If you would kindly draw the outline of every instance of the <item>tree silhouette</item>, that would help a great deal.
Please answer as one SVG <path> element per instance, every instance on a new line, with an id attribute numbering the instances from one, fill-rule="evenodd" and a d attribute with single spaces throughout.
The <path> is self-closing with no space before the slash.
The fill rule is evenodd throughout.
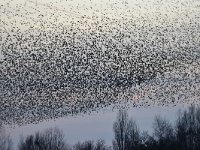
<path id="1" fill-rule="evenodd" d="M 115 138 L 113 141 L 113 149 L 118 150 L 128 150 L 135 149 L 139 147 L 141 143 L 141 140 L 139 130 L 137 126 L 135 121 L 132 120 L 134 119 L 129 119 L 128 116 L 127 111 L 122 109 L 120 110 L 119 110 L 116 121 L 114 122 L 113 127 Z"/>
<path id="2" fill-rule="evenodd" d="M 140 132 L 138 127 L 135 121 L 132 120 L 134 119 L 130 119 L 128 122 L 127 128 L 126 139 L 125 144 L 125 148 L 128 150 L 136 149 L 140 146 L 141 142 Z"/>
<path id="3" fill-rule="evenodd" d="M 83 143 L 78 142 L 74 147 L 74 150 L 94 150 L 94 142 L 92 141 L 86 141 Z"/>
<path id="4" fill-rule="evenodd" d="M 123 109 L 120 109 L 117 115 L 116 121 L 114 122 L 113 127 L 114 134 L 113 147 L 107 147 L 104 140 L 98 140 L 96 143 L 93 141 L 78 142 L 78 143 L 71 147 L 66 144 L 64 140 L 64 136 L 61 131 L 55 128 L 51 128 L 46 130 L 42 132 L 38 132 L 33 135 L 28 135 L 25 139 L 21 139 L 21 141 L 18 146 L 18 150 L 112 150 L 110 149 L 117 150 L 200 150 L 200 107 L 191 106 L 186 110 L 180 112 L 178 116 L 174 126 L 167 120 L 159 116 L 155 117 L 153 125 L 153 132 L 150 136 L 147 131 L 140 132 L 139 128 L 136 123 L 133 119 L 129 119 L 127 111 Z M 5 135 L 5 130 L 0 129 L 0 150 L 12 150 L 12 142 L 9 136 Z"/>
<path id="5" fill-rule="evenodd" d="M 115 139 L 113 142 L 113 145 L 114 149 L 119 150 L 125 150 L 125 144 L 127 136 L 126 134 L 127 134 L 128 117 L 127 111 L 122 109 L 120 110 L 119 111 L 117 117 L 116 122 L 114 122 L 113 127 Z"/>
<path id="6" fill-rule="evenodd" d="M 96 144 L 92 141 L 86 141 L 82 143 L 78 142 L 76 145 L 75 143 L 74 150 L 110 150 L 110 148 L 105 145 L 105 141 L 100 139 L 100 140 L 97 141 Z"/>
<path id="7" fill-rule="evenodd" d="M 200 107 L 190 106 L 189 109 L 179 113 L 179 115 L 176 124 L 176 130 L 177 140 L 181 149 L 186 150 L 196 150 L 200 149 Z"/>
<path id="8" fill-rule="evenodd" d="M 165 119 L 160 117 L 161 116 L 156 116 L 154 120 L 153 127 L 153 131 L 154 129 L 153 134 L 154 138 L 157 143 L 159 148 L 162 149 L 168 149 L 173 147 L 173 143 L 175 139 L 174 132 L 174 130 L 171 124 Z"/>
<path id="9" fill-rule="evenodd" d="M 26 138 L 24 142 L 23 138 L 18 146 L 19 150 L 67 150 L 70 148 L 65 144 L 64 140 L 64 136 L 61 132 L 61 131 L 56 128 L 52 128 L 45 130 L 46 131 L 39 133 L 38 131 L 35 135 L 31 135 Z"/>

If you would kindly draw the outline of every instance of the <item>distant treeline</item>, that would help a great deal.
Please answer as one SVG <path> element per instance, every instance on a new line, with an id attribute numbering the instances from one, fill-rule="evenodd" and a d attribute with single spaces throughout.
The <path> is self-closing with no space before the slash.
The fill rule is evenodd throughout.
<path id="1" fill-rule="evenodd" d="M 97 142 L 91 141 L 79 142 L 74 145 L 70 145 L 65 142 L 63 133 L 57 128 L 53 129 L 48 129 L 42 132 L 38 132 L 33 135 L 29 135 L 24 139 L 22 138 L 18 144 L 18 150 L 113 150 L 175 150 L 200 150 L 200 107 L 190 106 L 187 110 L 179 111 L 176 121 L 172 124 L 167 120 L 160 116 L 156 116 L 154 120 L 153 127 L 153 132 L 151 135 L 146 131 L 141 132 L 137 124 L 133 119 L 128 117 L 128 114 L 126 110 L 119 110 L 116 120 L 113 125 L 114 137 L 112 146 L 107 146 L 104 140 L 98 140 Z M 0 131 L 0 150 L 12 150 L 12 142 L 9 136 L 5 136 L 6 134 Z"/>

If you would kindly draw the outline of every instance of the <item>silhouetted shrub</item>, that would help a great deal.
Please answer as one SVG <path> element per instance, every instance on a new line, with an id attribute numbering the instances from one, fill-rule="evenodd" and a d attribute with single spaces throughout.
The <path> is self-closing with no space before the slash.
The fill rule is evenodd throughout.
<path id="1" fill-rule="evenodd" d="M 75 143 L 74 150 L 108 150 L 112 149 L 110 148 L 109 147 L 105 145 L 105 141 L 103 140 L 98 140 L 96 143 L 96 144 L 92 141 L 86 141 L 82 143 L 78 142 L 76 145 Z"/>
<path id="2" fill-rule="evenodd" d="M 94 150 L 94 142 L 92 141 L 86 141 L 82 143 L 78 142 L 74 147 L 74 150 Z"/>

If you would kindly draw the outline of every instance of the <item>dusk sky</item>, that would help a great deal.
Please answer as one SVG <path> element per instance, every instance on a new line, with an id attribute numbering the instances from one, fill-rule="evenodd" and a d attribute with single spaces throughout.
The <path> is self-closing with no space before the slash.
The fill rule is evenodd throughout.
<path id="1" fill-rule="evenodd" d="M 152 133 L 152 124 L 155 116 L 159 115 L 174 123 L 179 110 L 186 109 L 189 105 L 199 104 L 200 94 L 200 0 L 89 0 L 0 0 L 0 101 L 0 124 L 14 141 L 15 148 L 21 136 L 27 136 L 51 127 L 56 127 L 62 130 L 68 143 L 74 144 L 79 141 L 103 139 L 111 146 L 113 138 L 113 123 L 116 119 L 118 109 L 126 109 L 129 116 L 135 120 L 141 130 L 146 130 Z"/>

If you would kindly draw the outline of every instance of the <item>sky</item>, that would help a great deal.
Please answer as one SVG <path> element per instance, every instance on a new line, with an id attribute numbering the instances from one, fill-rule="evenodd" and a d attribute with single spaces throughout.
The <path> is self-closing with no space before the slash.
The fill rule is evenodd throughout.
<path id="1" fill-rule="evenodd" d="M 199 41 L 198 35 L 200 35 L 199 29 L 200 19 L 198 15 L 200 12 L 200 1 L 196 0 L 173 0 L 175 1 L 167 0 L 95 0 L 10 0 L 1 0 L 0 11 L 1 15 L 0 22 L 0 32 L 3 36 L 4 33 L 12 33 L 13 39 L 15 34 L 19 32 L 32 35 L 37 34 L 38 31 L 50 31 L 55 32 L 60 31 L 64 28 L 72 27 L 75 31 L 78 28 L 82 29 L 86 32 L 96 32 L 96 27 L 102 27 L 103 32 L 107 32 L 108 30 L 112 30 L 114 35 L 116 27 L 117 28 L 123 29 L 129 25 L 131 31 L 131 26 L 139 26 L 143 27 L 147 25 L 150 28 L 154 28 L 157 33 L 159 27 L 168 30 L 169 39 L 172 41 L 173 34 L 176 34 L 177 41 L 167 43 L 166 46 L 178 48 L 177 47 L 176 43 L 181 43 L 183 48 L 188 41 Z M 113 138 L 112 126 L 117 114 L 117 109 L 108 108 L 89 114 L 80 114 L 76 116 L 67 116 L 53 120 L 43 121 L 36 124 L 28 124 L 18 127 L 16 124 L 10 127 L 6 125 L 6 130 L 14 140 L 15 144 L 21 135 L 25 136 L 36 132 L 36 131 L 45 129 L 49 127 L 56 127 L 64 131 L 67 142 L 72 144 L 80 140 L 88 140 L 100 138 L 105 139 L 110 146 Z M 199 99 L 198 93 L 199 85 L 192 75 L 200 73 L 198 69 L 195 70 L 195 66 L 190 66 L 185 70 L 178 69 L 174 73 L 175 80 L 181 78 L 175 73 L 188 72 L 191 76 L 181 81 L 170 81 L 168 85 L 168 79 L 165 81 L 161 81 L 159 85 L 152 83 L 153 87 L 148 85 L 144 86 L 141 93 L 147 93 L 144 97 L 136 94 L 132 95 L 132 100 L 138 102 L 143 103 L 149 101 L 148 96 L 158 98 L 160 93 L 166 96 L 162 99 L 159 99 L 158 103 L 167 98 L 171 99 L 172 98 L 178 99 L 179 96 L 186 97 L 185 102 L 193 103 L 189 97 Z M 160 115 L 165 117 L 172 122 L 175 120 L 175 115 L 180 108 L 186 107 L 181 104 L 174 106 L 153 106 L 129 109 L 129 116 L 136 120 L 141 130 L 149 130 L 151 133 L 152 125 L 152 121 L 155 115 Z M 148 38 L 156 38 L 153 33 L 148 33 Z M 1 37 L 0 44 L 5 44 L 4 37 Z M 3 57 L 0 48 L 0 61 Z M 148 91 L 153 92 L 148 95 Z M 119 100 L 124 98 L 119 96 Z M 165 88 L 164 93 L 162 88 Z"/>
<path id="2" fill-rule="evenodd" d="M 63 132 L 65 136 L 65 140 L 70 144 L 74 144 L 80 141 L 93 140 L 95 141 L 99 139 L 104 139 L 108 145 L 112 146 L 112 141 L 114 137 L 113 131 L 112 127 L 117 115 L 118 109 L 114 109 L 114 110 L 107 108 L 107 110 L 96 112 L 88 114 L 81 114 L 74 117 L 68 116 L 61 118 L 53 120 L 45 121 L 38 124 L 31 124 L 23 126 L 11 126 L 6 128 L 6 130 L 14 140 L 14 145 L 16 145 L 21 136 L 25 137 L 28 135 L 33 134 L 38 131 L 42 131 L 48 128 L 53 128 L 55 127 L 59 129 Z M 178 114 L 179 110 L 183 110 L 187 108 L 188 105 L 181 104 L 176 106 L 164 106 L 136 108 L 132 108 L 128 109 L 129 118 L 133 118 L 136 122 L 139 127 L 140 131 L 147 131 L 151 134 L 153 130 L 153 121 L 155 116 L 159 115 L 164 118 L 168 120 L 174 125 L 176 118 Z"/>

